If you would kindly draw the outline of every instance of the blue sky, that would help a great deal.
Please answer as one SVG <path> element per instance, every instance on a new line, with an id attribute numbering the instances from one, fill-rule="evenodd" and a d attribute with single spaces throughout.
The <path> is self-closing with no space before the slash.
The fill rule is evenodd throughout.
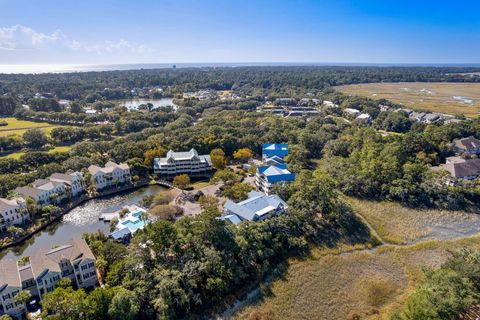
<path id="1" fill-rule="evenodd" d="M 221 62 L 292 62 L 407 63 L 480 63 L 480 5 L 479 1 L 365 0 L 333 0 L 329 1 L 297 0 L 155 0 L 0 0 L 0 64 L 97 64 L 142 63 Z"/>

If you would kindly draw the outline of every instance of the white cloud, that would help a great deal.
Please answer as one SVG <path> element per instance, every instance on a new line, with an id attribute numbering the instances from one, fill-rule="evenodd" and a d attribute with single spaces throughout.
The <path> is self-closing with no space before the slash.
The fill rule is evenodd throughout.
<path id="1" fill-rule="evenodd" d="M 115 41 L 107 40 L 97 43 L 83 43 L 77 40 L 70 38 L 62 32 L 58 30 L 50 34 L 46 34 L 25 26 L 19 24 L 8 27 L 0 27 L 0 50 L 32 50 L 47 49 L 55 46 L 62 47 L 75 51 L 82 51 L 90 53 L 102 54 L 123 51 L 140 54 L 151 50 L 145 45 L 135 45 L 126 40 L 122 39 Z"/>

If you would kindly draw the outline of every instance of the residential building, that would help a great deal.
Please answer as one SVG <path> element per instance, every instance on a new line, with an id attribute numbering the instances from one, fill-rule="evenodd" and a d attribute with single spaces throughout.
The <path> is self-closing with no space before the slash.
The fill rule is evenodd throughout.
<path id="1" fill-rule="evenodd" d="M 438 121 L 442 119 L 438 114 L 431 113 L 427 113 L 424 118 L 423 121 L 424 123 L 429 124 Z"/>
<path id="2" fill-rule="evenodd" d="M 262 144 L 262 161 L 264 161 L 268 158 L 272 157 L 273 156 L 277 156 L 283 159 L 287 154 L 288 156 L 288 144 L 281 144 L 270 143 L 266 144 Z"/>
<path id="3" fill-rule="evenodd" d="M 453 140 L 453 147 L 455 151 L 455 152 L 459 153 L 472 154 L 476 154 L 480 155 L 480 140 L 472 136 L 464 138 L 458 139 Z"/>
<path id="4" fill-rule="evenodd" d="M 248 199 L 237 203 L 230 200 L 227 201 L 224 206 L 224 213 L 220 219 L 236 225 L 243 221 L 258 221 L 262 220 L 283 214 L 288 208 L 287 204 L 277 195 L 266 195 L 260 192 L 253 191 L 248 194 Z"/>
<path id="5" fill-rule="evenodd" d="M 154 159 L 154 172 L 159 175 L 167 177 L 173 177 L 180 174 L 188 174 L 194 176 L 208 175 L 213 171 L 211 160 L 209 155 L 199 155 L 197 151 L 193 147 L 190 151 L 184 152 L 175 152 L 172 150 L 168 151 L 166 157 Z"/>
<path id="6" fill-rule="evenodd" d="M 15 296 L 22 290 L 22 286 L 17 268 L 17 264 L 15 261 L 8 259 L 3 259 L 0 263 L 0 302 L 1 300 L 0 309 L 0 314 L 8 314 L 14 317 L 19 317 L 23 314 L 25 309 L 25 305 L 21 303 L 15 301 Z"/>
<path id="7" fill-rule="evenodd" d="M 100 190 L 127 183 L 131 181 L 131 175 L 129 167 L 127 164 L 123 163 L 118 164 L 112 161 L 108 161 L 103 168 L 95 165 L 88 166 L 88 170 L 92 177 L 91 179 L 97 190 Z"/>
<path id="8" fill-rule="evenodd" d="M 136 231 L 144 228 L 146 224 L 150 223 L 150 220 L 146 219 L 146 210 L 136 205 L 131 205 L 123 208 L 119 211 L 115 212 L 114 216 L 119 219 L 114 232 L 110 233 L 109 237 L 115 240 L 120 240 L 126 243 L 131 238 Z M 122 217 L 120 215 L 120 211 L 127 210 L 126 214 Z"/>
<path id="9" fill-rule="evenodd" d="M 348 115 L 355 115 L 360 114 L 360 110 L 352 108 L 346 108 L 342 111 Z"/>
<path id="10" fill-rule="evenodd" d="M 255 179 L 255 183 L 258 189 L 268 195 L 272 193 L 273 188 L 275 184 L 282 182 L 295 181 L 295 173 L 290 172 L 287 168 L 286 164 L 278 164 L 276 165 L 271 165 L 261 166 L 257 168 Z"/>
<path id="11" fill-rule="evenodd" d="M 69 241 L 65 244 L 47 251 L 43 250 L 39 250 L 30 257 L 24 260 L 15 261 L 10 259 L 4 259 L 0 261 L 0 314 L 5 313 L 17 317 L 25 311 L 25 305 L 20 303 L 16 303 L 14 297 L 22 290 L 28 290 L 33 297 L 41 299 L 45 293 L 53 291 L 58 281 L 62 278 L 68 278 L 72 280 L 72 285 L 76 288 L 91 288 L 97 285 L 97 281 L 95 258 L 84 239 L 77 238 Z"/>
<path id="12" fill-rule="evenodd" d="M 372 120 L 371 116 L 370 115 L 366 113 L 363 113 L 358 116 L 355 118 L 366 123 L 370 123 Z"/>
<path id="13" fill-rule="evenodd" d="M 464 180 L 474 180 L 480 177 L 480 159 L 464 159 L 460 157 L 450 157 L 446 159 L 446 163 L 436 167 L 432 167 L 432 170 L 438 171 L 443 170 L 447 171 L 450 175 L 451 179 L 447 184 L 454 184 L 459 181 Z"/>
<path id="14" fill-rule="evenodd" d="M 285 164 L 284 163 L 284 159 L 280 157 L 275 155 L 275 156 L 270 157 L 265 159 L 264 164 L 268 166 L 272 166 Z"/>
<path id="15" fill-rule="evenodd" d="M 85 190 L 85 186 L 82 173 L 78 172 L 68 172 L 66 173 L 55 173 L 51 175 L 48 179 L 53 182 L 64 183 L 67 187 L 68 192 L 70 197 L 76 197 L 82 194 Z"/>
<path id="16" fill-rule="evenodd" d="M 17 187 L 14 192 L 26 198 L 31 198 L 40 206 L 51 204 L 55 205 L 59 204 L 67 198 L 67 191 L 66 184 L 62 183 L 63 182 L 52 181 L 45 179 L 37 179 L 29 186 Z"/>
<path id="17" fill-rule="evenodd" d="M 296 100 L 293 98 L 276 98 L 274 102 L 275 105 L 280 105 L 293 106 L 297 104 Z"/>
<path id="18" fill-rule="evenodd" d="M 15 198 L 11 199 L 0 198 L 0 231 L 6 231 L 7 228 L 13 225 L 22 225 L 25 221 L 31 219 L 27 209 L 26 203 L 24 199 L 20 197 Z"/>
<path id="19" fill-rule="evenodd" d="M 418 121 L 420 122 L 424 122 L 424 117 L 425 119 L 426 113 L 424 112 L 416 112 L 414 111 L 409 114 L 409 118 L 412 120 Z"/>
<path id="20" fill-rule="evenodd" d="M 324 100 L 322 104 L 322 105 L 327 107 L 338 108 L 339 106 L 340 105 L 333 103 L 335 102 Z"/>

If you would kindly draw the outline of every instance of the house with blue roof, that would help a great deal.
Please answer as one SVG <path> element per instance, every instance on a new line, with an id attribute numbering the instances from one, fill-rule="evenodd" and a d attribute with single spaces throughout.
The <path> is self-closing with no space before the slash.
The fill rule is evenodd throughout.
<path id="1" fill-rule="evenodd" d="M 264 193 L 268 195 L 272 193 L 273 186 L 277 183 L 284 182 L 295 181 L 295 173 L 290 172 L 287 168 L 287 165 L 283 163 L 280 163 L 275 165 L 267 165 L 258 167 L 257 170 L 255 180 L 256 185 L 259 191 L 263 191 Z"/>
<path id="2" fill-rule="evenodd" d="M 248 194 L 248 199 L 237 203 L 230 200 L 227 201 L 224 206 L 224 212 L 220 219 L 232 224 L 236 225 L 243 221 L 259 221 L 283 214 L 288 208 L 287 204 L 277 195 L 266 195 L 260 192 L 253 191 Z"/>
<path id="3" fill-rule="evenodd" d="M 279 157 L 283 159 L 289 153 L 288 148 L 288 144 L 278 144 L 272 143 L 274 144 L 268 143 L 270 144 L 263 144 L 262 147 L 262 161 L 264 161 L 269 158 L 275 156 Z"/>

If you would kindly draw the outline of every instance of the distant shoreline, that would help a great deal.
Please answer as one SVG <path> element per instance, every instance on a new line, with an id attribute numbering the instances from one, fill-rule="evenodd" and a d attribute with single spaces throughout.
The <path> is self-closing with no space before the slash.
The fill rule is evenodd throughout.
<path id="1" fill-rule="evenodd" d="M 295 67 L 307 66 L 317 67 L 321 66 L 332 67 L 336 66 L 341 67 L 447 67 L 480 68 L 480 63 L 375 63 L 331 62 L 233 62 L 229 63 L 166 63 L 110 64 L 89 65 L 85 64 L 0 64 L 0 74 L 32 74 L 55 73 L 89 72 L 138 70 L 143 69 L 172 69 L 174 65 L 177 68 L 204 68 L 227 67 L 266 67 L 270 66 L 275 67 L 286 67 L 290 66 Z"/>

